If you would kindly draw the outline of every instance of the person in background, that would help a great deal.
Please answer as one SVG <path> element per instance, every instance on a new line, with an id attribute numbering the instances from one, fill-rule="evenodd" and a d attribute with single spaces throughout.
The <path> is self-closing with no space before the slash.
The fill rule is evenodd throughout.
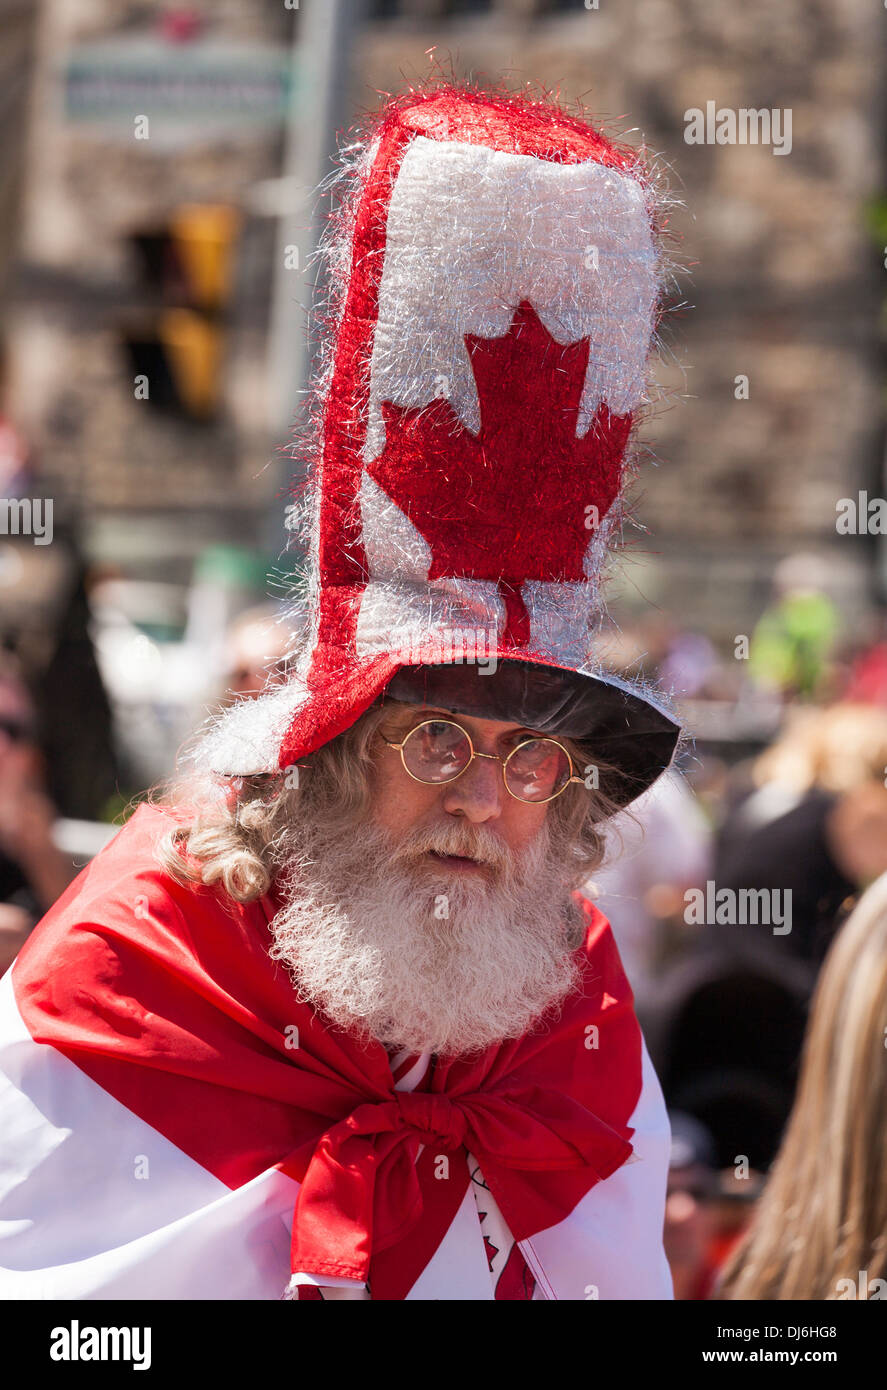
<path id="1" fill-rule="evenodd" d="M 869 704 L 887 707 L 887 615 L 878 612 L 870 621 L 867 635 L 847 657 L 844 680 L 839 697 L 848 702 Z"/>
<path id="2" fill-rule="evenodd" d="M 0 338 L 0 496 L 6 499 L 23 497 L 27 495 L 31 487 L 34 475 L 34 461 L 32 449 L 23 433 L 9 412 L 8 396 L 9 370 L 9 351 L 5 341 Z"/>
<path id="3" fill-rule="evenodd" d="M 707 1298 L 716 1272 L 707 1257 L 713 1234 L 711 1205 L 717 1186 L 714 1142 L 706 1127 L 692 1116 L 678 1111 L 670 1111 L 669 1116 L 672 1137 L 665 1214 L 664 1245 L 673 1280 L 675 1300 L 701 1300 Z"/>
<path id="4" fill-rule="evenodd" d="M 670 770 L 633 804 L 630 810 L 615 818 L 607 830 L 607 854 L 603 866 L 582 889 L 610 920 L 640 1017 L 656 1004 L 659 974 L 666 948 L 667 922 L 682 911 L 686 889 L 703 886 L 710 872 L 712 834 L 707 819 L 683 776 Z"/>
<path id="5" fill-rule="evenodd" d="M 8 969 L 35 924 L 68 886 L 73 876 L 73 866 L 53 842 L 53 826 L 56 816 L 55 807 L 46 793 L 41 755 L 36 742 L 34 713 L 30 697 L 12 656 L 4 653 L 0 662 L 0 975 Z"/>
<path id="6" fill-rule="evenodd" d="M 837 608 L 827 594 L 828 571 L 826 562 L 816 554 L 798 553 L 789 556 L 778 565 L 773 578 L 773 601 L 759 619 L 752 636 L 748 667 L 751 680 L 761 688 L 778 693 L 787 701 L 821 697 L 830 677 L 830 662 L 834 653 L 839 623 Z"/>
<path id="7" fill-rule="evenodd" d="M 726 1263 L 714 1296 L 732 1300 L 825 1300 L 887 1297 L 887 954 L 887 875 L 868 889 L 830 947 L 820 975 L 804 1045 L 798 1091 L 787 1129 L 750 1227 Z"/>
<path id="8" fill-rule="evenodd" d="M 887 789 L 883 783 L 887 761 L 887 711 L 867 705 L 842 703 L 823 709 L 796 709 L 780 739 L 757 759 L 752 770 L 752 790 L 741 795 L 728 812 L 718 833 L 713 876 L 719 888 L 748 889 L 770 888 L 791 891 L 791 932 L 778 939 L 783 947 L 817 970 L 843 914 L 848 912 L 857 894 L 887 869 Z"/>
<path id="9" fill-rule="evenodd" d="M 675 1300 L 702 1301 L 712 1298 L 721 1267 L 748 1227 L 763 1185 L 763 1174 L 756 1169 L 733 1167 L 719 1168 L 715 1135 L 696 1116 L 673 1108 L 669 1112 L 672 1137 L 665 1216 L 664 1244 L 673 1281 Z"/>
<path id="10" fill-rule="evenodd" d="M 226 636 L 226 692 L 233 697 L 256 697 L 264 690 L 269 679 L 285 675 L 288 651 L 292 650 L 296 635 L 293 623 L 281 615 L 277 605 L 269 603 L 254 606 L 242 613 L 230 624 Z"/>

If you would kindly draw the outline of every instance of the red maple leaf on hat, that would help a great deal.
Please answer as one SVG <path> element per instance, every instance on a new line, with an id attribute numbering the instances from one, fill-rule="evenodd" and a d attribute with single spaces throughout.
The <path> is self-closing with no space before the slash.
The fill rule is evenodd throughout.
<path id="1" fill-rule="evenodd" d="M 465 427 L 447 399 L 437 399 L 420 409 L 381 403 L 387 441 L 383 453 L 368 465 L 368 471 L 429 543 L 433 557 L 428 579 L 444 576 L 496 581 L 510 589 L 526 580 L 583 581 L 583 561 L 592 530 L 588 520 L 601 522 L 621 489 L 624 450 L 631 427 L 631 415 L 614 416 L 602 402 L 584 438 L 577 438 L 578 412 L 591 347 L 588 337 L 564 346 L 551 336 L 528 300 L 519 304 L 508 332 L 498 339 L 464 335 L 480 403 L 480 429 L 476 435 Z"/>

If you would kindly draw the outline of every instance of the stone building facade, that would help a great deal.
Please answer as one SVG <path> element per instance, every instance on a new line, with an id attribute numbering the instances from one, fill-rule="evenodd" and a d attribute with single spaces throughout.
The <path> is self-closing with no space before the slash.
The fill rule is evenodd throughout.
<path id="1" fill-rule="evenodd" d="M 635 496 L 640 530 L 632 532 L 616 607 L 629 618 L 653 602 L 726 644 L 761 612 L 777 559 L 801 548 L 825 557 L 832 588 L 850 623 L 858 622 L 877 597 L 877 537 L 837 537 L 834 514 L 839 497 L 882 489 L 884 367 L 876 307 L 884 293 L 884 254 L 866 230 L 865 206 L 884 189 L 884 29 L 887 13 L 865 0 L 746 0 L 601 0 L 591 8 L 582 0 L 366 0 L 350 35 L 350 100 L 341 125 L 436 65 L 457 75 L 545 84 L 634 144 L 643 136 L 684 204 L 673 217 L 679 273 L 658 376 L 665 398 L 643 437 L 660 464 L 645 463 Z M 37 449 L 45 486 L 82 516 L 93 553 L 148 575 L 186 575 L 196 550 L 212 539 L 258 544 L 280 480 L 268 424 L 265 377 L 275 220 L 256 211 L 255 189 L 282 169 L 283 130 L 272 122 L 165 145 L 97 131 L 66 113 L 63 90 L 73 54 L 87 45 L 152 33 L 170 6 L 114 0 L 44 0 L 39 7 L 17 263 L 6 297 L 6 333 L 13 350 L 10 404 Z M 188 425 L 147 409 L 135 396 L 120 342 L 120 318 L 146 307 L 129 236 L 183 202 L 229 202 L 243 211 L 226 335 L 223 408 L 215 424 Z M 217 0 L 190 9 L 204 17 L 203 37 L 221 45 L 287 49 L 293 23 L 305 20 L 281 0 Z M 773 144 L 687 143 L 687 112 L 713 107 L 791 112 L 791 149 L 779 154 Z"/>

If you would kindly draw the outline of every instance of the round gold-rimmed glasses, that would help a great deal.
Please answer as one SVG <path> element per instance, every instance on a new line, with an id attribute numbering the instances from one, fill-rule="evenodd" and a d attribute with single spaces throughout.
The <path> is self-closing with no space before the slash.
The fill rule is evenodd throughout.
<path id="1" fill-rule="evenodd" d="M 524 803 L 541 804 L 555 799 L 572 783 L 584 784 L 583 779 L 573 774 L 573 762 L 567 750 L 555 739 L 536 737 L 523 740 L 505 757 L 477 752 L 466 729 L 454 721 L 442 719 L 427 719 L 411 729 L 399 744 L 383 737 L 388 747 L 399 750 L 404 770 L 415 780 L 426 785 L 439 785 L 453 782 L 465 772 L 475 758 L 486 758 L 502 763 L 504 785 L 511 796 Z"/>

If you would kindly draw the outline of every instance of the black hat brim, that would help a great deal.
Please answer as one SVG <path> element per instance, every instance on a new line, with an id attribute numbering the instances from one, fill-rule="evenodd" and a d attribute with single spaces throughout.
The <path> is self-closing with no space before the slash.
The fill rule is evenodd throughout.
<path id="1" fill-rule="evenodd" d="M 646 791 L 671 764 L 681 735 L 681 727 L 665 707 L 612 674 L 577 671 L 500 655 L 494 671 L 485 671 L 476 664 L 447 663 L 402 667 L 387 684 L 385 698 L 431 706 L 474 717 L 509 721 L 546 734 L 583 741 L 600 761 L 599 789 L 621 809 Z"/>

